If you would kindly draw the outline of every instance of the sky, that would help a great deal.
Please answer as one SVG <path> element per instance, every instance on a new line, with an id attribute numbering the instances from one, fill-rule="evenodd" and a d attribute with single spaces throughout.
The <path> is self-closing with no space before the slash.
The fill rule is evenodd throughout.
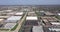
<path id="1" fill-rule="evenodd" d="M 0 0 L 0 5 L 60 5 L 60 0 Z"/>

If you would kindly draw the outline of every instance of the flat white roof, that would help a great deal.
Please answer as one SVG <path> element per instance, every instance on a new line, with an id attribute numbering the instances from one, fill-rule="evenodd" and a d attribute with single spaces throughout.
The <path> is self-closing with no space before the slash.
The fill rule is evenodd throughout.
<path id="1" fill-rule="evenodd" d="M 23 12 L 18 12 L 14 15 L 23 15 Z"/>
<path id="2" fill-rule="evenodd" d="M 47 15 L 55 15 L 53 13 L 49 12 L 43 12 Z"/>
<path id="3" fill-rule="evenodd" d="M 59 15 L 60 15 L 60 13 L 56 13 Z"/>
<path id="4" fill-rule="evenodd" d="M 0 18 L 8 18 L 10 16 L 0 16 Z"/>
<path id="5" fill-rule="evenodd" d="M 3 21 L 5 19 L 0 19 L 0 21 Z"/>
<path id="6" fill-rule="evenodd" d="M 51 22 L 51 24 L 56 25 L 60 25 L 60 23 L 58 22 Z"/>
<path id="7" fill-rule="evenodd" d="M 39 12 L 46 12 L 42 10 L 42 11 Z"/>
<path id="8" fill-rule="evenodd" d="M 49 28 L 49 30 L 54 31 L 60 31 L 60 28 Z"/>
<path id="9" fill-rule="evenodd" d="M 33 32 L 44 32 L 42 26 L 33 26 Z"/>
<path id="10" fill-rule="evenodd" d="M 20 20 L 22 16 L 12 16 L 7 19 L 8 20 Z"/>
<path id="11" fill-rule="evenodd" d="M 27 15 L 26 20 L 38 20 L 37 16 L 28 16 Z"/>
<path id="12" fill-rule="evenodd" d="M 5 11 L 10 12 L 14 10 L 2 10 Z"/>
<path id="13" fill-rule="evenodd" d="M 6 20 L 3 22 L 10 23 L 17 23 L 19 21 L 15 20 Z"/>
<path id="14" fill-rule="evenodd" d="M 8 24 L 4 25 L 4 28 L 7 29 L 11 29 L 17 24 L 15 23 L 6 23 Z"/>

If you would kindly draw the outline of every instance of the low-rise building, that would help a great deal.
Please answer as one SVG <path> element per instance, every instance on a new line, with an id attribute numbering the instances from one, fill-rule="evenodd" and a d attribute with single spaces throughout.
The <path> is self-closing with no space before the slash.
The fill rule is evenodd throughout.
<path id="1" fill-rule="evenodd" d="M 13 22 L 11 23 L 17 23 L 19 19 L 20 21 L 22 17 L 23 16 L 12 16 L 8 18 L 6 18 L 8 19 L 3 22 L 9 23 Z"/>
<path id="2" fill-rule="evenodd" d="M 8 23 L 4 25 L 3 29 L 10 29 L 14 28 L 17 23 Z"/>
<path id="3" fill-rule="evenodd" d="M 43 12 L 47 15 L 50 16 L 54 16 L 56 14 L 46 11 L 48 12 Z"/>
<path id="4" fill-rule="evenodd" d="M 44 32 L 43 27 L 41 26 L 33 26 L 32 31 L 33 32 Z"/>
<path id="5" fill-rule="evenodd" d="M 22 16 L 23 14 L 23 12 L 17 12 L 16 11 L 15 16 Z"/>

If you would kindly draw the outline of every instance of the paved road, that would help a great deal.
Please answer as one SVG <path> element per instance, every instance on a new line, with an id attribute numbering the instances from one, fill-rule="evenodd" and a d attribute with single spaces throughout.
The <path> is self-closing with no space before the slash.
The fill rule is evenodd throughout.
<path id="1" fill-rule="evenodd" d="M 27 15 L 27 12 L 21 21 L 20 21 L 18 26 L 14 32 L 18 32 L 21 27 L 21 25 L 25 19 Z"/>

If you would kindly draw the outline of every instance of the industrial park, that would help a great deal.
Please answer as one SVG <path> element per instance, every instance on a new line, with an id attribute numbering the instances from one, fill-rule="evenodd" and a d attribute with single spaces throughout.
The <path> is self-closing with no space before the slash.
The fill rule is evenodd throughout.
<path id="1" fill-rule="evenodd" d="M 35 5 L 37 6 L 32 5 L 34 6 L 30 5 L 26 6 L 22 5 L 21 6 L 17 5 L 19 6 L 15 5 L 17 6 L 13 5 L 14 6 L 7 5 L 9 6 L 0 6 L 0 32 L 60 32 L 60 6 L 56 5 L 58 6 L 52 6 L 54 5 L 51 6 L 47 5 L 49 6 L 44 5 L 46 6 L 42 6 L 38 5 L 39 6 Z"/>

